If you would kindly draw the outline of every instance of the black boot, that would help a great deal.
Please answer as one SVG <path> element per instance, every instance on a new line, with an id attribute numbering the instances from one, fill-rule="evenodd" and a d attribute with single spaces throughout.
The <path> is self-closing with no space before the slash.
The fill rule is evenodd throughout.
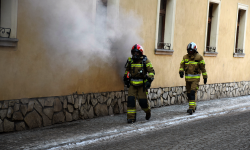
<path id="1" fill-rule="evenodd" d="M 188 112 L 186 113 L 190 113 L 188 114 L 192 115 L 194 111 L 192 110 L 194 109 L 190 109 L 186 111 Z"/>
<path id="2" fill-rule="evenodd" d="M 127 123 L 132 123 L 136 122 L 136 119 L 127 119 Z"/>
<path id="3" fill-rule="evenodd" d="M 150 111 L 146 113 L 146 117 L 144 118 L 147 120 L 149 120 L 151 116 L 151 110 L 148 110 Z"/>

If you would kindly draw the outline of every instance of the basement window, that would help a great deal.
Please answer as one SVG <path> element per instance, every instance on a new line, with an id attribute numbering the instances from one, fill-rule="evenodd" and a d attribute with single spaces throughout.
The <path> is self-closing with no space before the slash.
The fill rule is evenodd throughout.
<path id="1" fill-rule="evenodd" d="M 17 21 L 17 16 L 18 0 L 0 0 L 0 46 L 16 46 L 18 41 L 18 39 L 16 39 Z"/>
<path id="2" fill-rule="evenodd" d="M 237 15 L 236 29 L 235 38 L 235 43 L 233 56 L 236 57 L 244 57 L 245 55 L 245 41 L 246 31 L 247 17 L 248 5 L 240 4 L 238 4 Z"/>
<path id="3" fill-rule="evenodd" d="M 204 56 L 217 56 L 218 53 L 217 48 L 218 39 L 219 25 L 220 7 L 220 0 L 210 0 L 208 1 L 207 22 L 206 30 L 205 47 Z"/>
<path id="4" fill-rule="evenodd" d="M 155 54 L 172 55 L 173 55 L 174 50 L 173 52 L 174 33 L 175 15 L 176 4 L 176 0 L 158 0 L 157 17 L 156 33 L 155 50 Z"/>

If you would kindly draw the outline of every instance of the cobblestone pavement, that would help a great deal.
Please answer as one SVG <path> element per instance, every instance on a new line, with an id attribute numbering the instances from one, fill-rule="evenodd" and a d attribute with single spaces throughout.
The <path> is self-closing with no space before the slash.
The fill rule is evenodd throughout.
<path id="1" fill-rule="evenodd" d="M 243 149 L 250 150 L 250 111 L 242 113 L 238 114 L 234 114 L 223 116 L 206 119 L 198 120 L 191 122 L 155 131 L 145 133 L 130 137 L 115 139 L 111 141 L 104 142 L 100 144 L 92 144 L 85 148 L 91 150 L 102 149 L 108 150 L 115 149 L 119 150 L 144 149 L 172 149 L 179 150 L 183 149 L 202 150 L 200 149 L 208 150 L 215 149 L 226 150 Z M 81 149 L 80 147 L 75 149 Z"/>
<path id="2" fill-rule="evenodd" d="M 189 104 L 175 105 L 152 109 L 152 118 L 148 121 L 145 120 L 145 114 L 142 110 L 137 113 L 137 122 L 133 124 L 126 124 L 126 114 L 102 117 L 86 120 L 82 120 L 35 129 L 17 132 L 0 134 L 0 149 L 8 150 L 19 149 L 105 149 L 186 149 L 227 149 L 227 147 L 234 149 L 249 149 L 250 133 L 249 135 L 250 96 L 242 96 L 244 97 L 228 98 L 198 102 L 198 110 L 192 115 L 188 115 L 186 112 Z"/>

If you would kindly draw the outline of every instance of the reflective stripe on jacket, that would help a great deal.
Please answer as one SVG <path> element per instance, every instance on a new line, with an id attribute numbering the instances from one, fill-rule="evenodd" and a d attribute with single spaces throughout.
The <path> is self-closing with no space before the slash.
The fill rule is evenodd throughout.
<path id="1" fill-rule="evenodd" d="M 203 58 L 199 53 L 196 53 L 192 55 L 188 54 L 184 55 L 183 59 L 180 64 L 180 67 L 179 72 L 185 72 L 185 80 L 188 81 L 200 81 L 200 75 L 202 74 L 204 79 L 208 77 L 207 74 L 205 67 L 205 62 Z"/>

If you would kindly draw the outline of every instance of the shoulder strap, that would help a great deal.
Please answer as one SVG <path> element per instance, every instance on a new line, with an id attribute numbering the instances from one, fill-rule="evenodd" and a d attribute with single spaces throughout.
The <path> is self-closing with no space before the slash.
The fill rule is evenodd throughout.
<path id="1" fill-rule="evenodd" d="M 147 71 L 146 65 L 147 57 L 146 55 L 143 55 L 143 59 L 142 60 L 144 73 L 145 75 Z"/>

